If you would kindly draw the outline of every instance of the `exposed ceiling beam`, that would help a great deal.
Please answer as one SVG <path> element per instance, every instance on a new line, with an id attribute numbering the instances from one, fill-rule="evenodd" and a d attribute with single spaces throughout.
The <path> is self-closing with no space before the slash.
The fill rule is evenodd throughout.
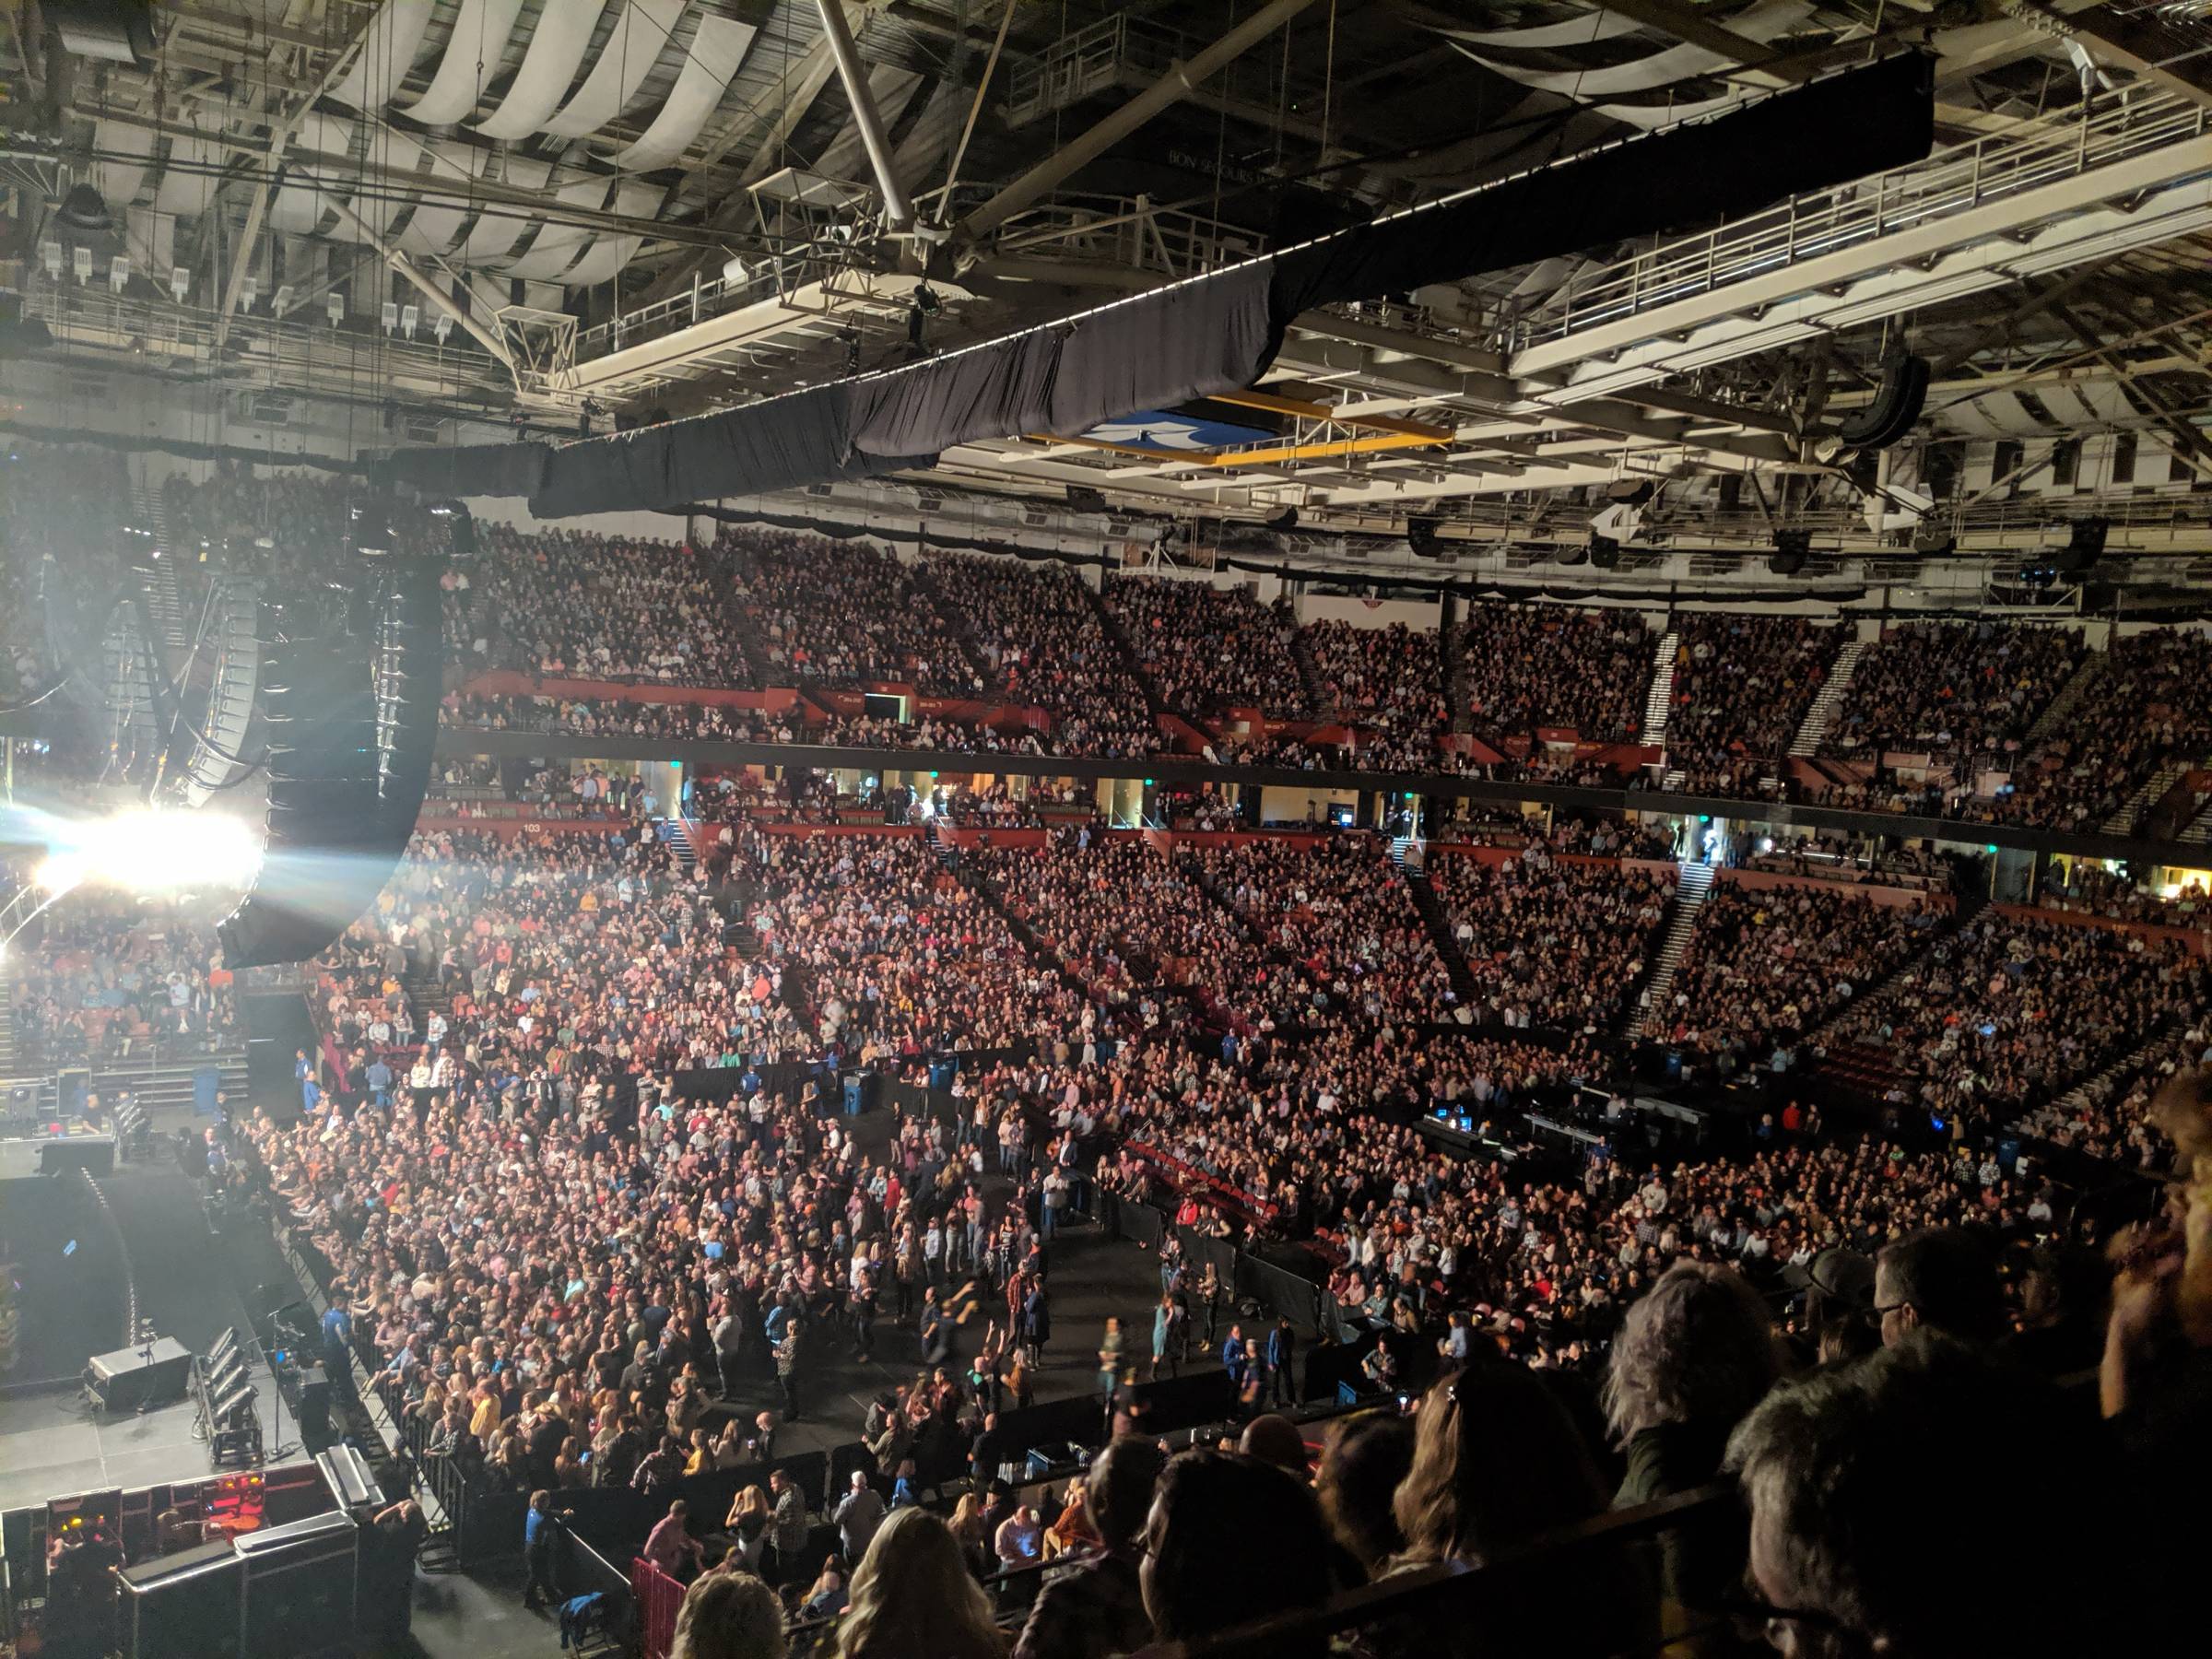
<path id="1" fill-rule="evenodd" d="M 224 286 L 215 326 L 214 350 L 219 358 L 234 314 L 290 139 L 312 107 L 343 76 L 358 55 L 373 25 L 373 19 L 362 26 L 334 57 L 314 87 L 294 104 L 289 113 L 276 125 L 268 140 L 266 174 L 254 190 L 235 250 L 229 273 Z"/>
<path id="2" fill-rule="evenodd" d="M 347 221 L 365 243 L 374 248 L 386 264 L 428 298 L 436 309 L 451 316 L 500 363 L 513 370 L 512 355 L 503 339 L 477 320 L 470 308 L 428 279 L 406 254 L 392 247 L 340 197 L 327 198 L 340 216 Z"/>
<path id="3" fill-rule="evenodd" d="M 867 70 L 859 58 L 841 0 L 816 0 L 825 41 L 834 63 L 884 201 L 886 219 L 894 232 L 911 229 L 914 212 L 897 173 L 889 144 L 869 85 Z"/>
<path id="4" fill-rule="evenodd" d="M 2164 53 L 2159 41 L 2131 21 L 2100 10 L 2065 16 L 2060 23 L 2061 9 L 2014 0 L 2014 10 L 2053 19 L 2065 33 L 2074 38 L 2094 60 L 2117 65 L 2208 107 L 2212 107 L 2212 56 L 2199 53 L 2179 57 Z"/>
<path id="5" fill-rule="evenodd" d="M 1195 89 L 1213 74 L 1308 9 L 1316 0 L 1273 0 L 1185 63 L 1172 67 L 1167 74 L 1046 159 L 1004 187 L 954 227 L 956 238 L 970 246 L 1053 190 L 1103 152 Z"/>
<path id="6" fill-rule="evenodd" d="M 2121 381 L 2160 418 L 2160 423 L 2177 444 L 2176 453 L 2199 473 L 2212 477 L 2212 439 L 2182 415 L 2180 408 L 2147 380 L 2139 378 L 2113 349 L 2107 347 L 2101 334 L 2069 306 L 2056 302 L 2051 308 L 2054 316 L 2075 333 L 2079 340 L 2112 369 Z"/>

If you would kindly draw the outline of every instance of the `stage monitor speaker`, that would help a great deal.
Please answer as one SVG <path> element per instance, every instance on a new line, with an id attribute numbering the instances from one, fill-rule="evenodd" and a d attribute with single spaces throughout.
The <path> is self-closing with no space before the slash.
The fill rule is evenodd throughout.
<path id="1" fill-rule="evenodd" d="M 240 1562 L 231 1540 L 226 1539 L 147 1560 L 120 1571 L 122 1650 L 127 1659 L 234 1659 L 240 1654 Z"/>
<path id="2" fill-rule="evenodd" d="M 182 1397 L 188 1386 L 193 1355 L 174 1338 L 160 1337 L 141 1347 L 128 1348 L 93 1357 L 88 1363 L 93 1391 L 109 1412 L 130 1411 L 171 1402 Z"/>
<path id="3" fill-rule="evenodd" d="M 331 1418 L 332 1389 L 324 1369 L 321 1364 L 308 1364 L 300 1369 L 295 1413 L 302 1434 L 312 1448 L 328 1445 L 331 1438 Z"/>
<path id="4" fill-rule="evenodd" d="M 358 1527 L 353 1518 L 344 1512 L 328 1512 L 291 1524 L 241 1535 L 235 1543 L 243 1569 L 241 1653 L 249 1659 L 288 1659 L 342 1645 L 354 1619 Z"/>

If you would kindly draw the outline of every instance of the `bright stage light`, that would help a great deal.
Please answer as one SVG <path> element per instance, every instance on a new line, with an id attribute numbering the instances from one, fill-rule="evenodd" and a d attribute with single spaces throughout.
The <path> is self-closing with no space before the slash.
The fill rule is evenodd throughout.
<path id="1" fill-rule="evenodd" d="M 35 879 L 41 887 L 56 895 L 88 883 L 143 894 L 204 887 L 242 889 L 252 879 L 261 856 L 260 839 L 247 820 L 221 812 L 141 810 L 69 827 L 65 837 L 40 867 Z"/>

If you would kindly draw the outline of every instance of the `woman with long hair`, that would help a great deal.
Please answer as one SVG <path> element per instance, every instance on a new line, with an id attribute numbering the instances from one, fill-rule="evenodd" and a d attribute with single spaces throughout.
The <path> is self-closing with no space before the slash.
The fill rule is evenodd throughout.
<path id="1" fill-rule="evenodd" d="M 749 1571 L 759 1571 L 770 1534 L 772 1512 L 764 1490 L 759 1485 L 749 1485 L 736 1490 L 725 1517 L 724 1529 L 735 1538 L 735 1547 L 741 1552 L 742 1565 Z"/>
<path id="2" fill-rule="evenodd" d="M 1609 1503 L 1590 1453 L 1565 1407 L 1534 1371 L 1501 1359 L 1477 1361 L 1430 1389 L 1418 1416 L 1413 1465 L 1397 1490 L 1393 1509 L 1406 1548 L 1391 1562 L 1392 1569 L 1454 1562 L 1479 1567 L 1606 1512 Z M 1585 1550 L 1520 1571 L 1522 1587 L 1488 1612 L 1477 1627 L 1429 1632 L 1441 1653 L 1543 1651 L 1551 1655 L 1611 1654 L 1648 1643 L 1654 1628 L 1649 1589 L 1632 1560 L 1619 1550 Z"/>
<path id="3" fill-rule="evenodd" d="M 904 1509 L 891 1515 L 880 1527 L 851 1580 L 847 1610 L 839 1630 L 838 1659 L 1004 1659 L 1007 1647 L 994 1625 L 989 1600 L 970 1571 L 959 1541 L 943 1519 L 920 1509 Z"/>
<path id="4" fill-rule="evenodd" d="M 782 1659 L 786 1652 L 782 1603 L 771 1589 L 751 1572 L 716 1569 L 700 1579 L 686 1594 L 677 1617 L 670 1659 Z"/>

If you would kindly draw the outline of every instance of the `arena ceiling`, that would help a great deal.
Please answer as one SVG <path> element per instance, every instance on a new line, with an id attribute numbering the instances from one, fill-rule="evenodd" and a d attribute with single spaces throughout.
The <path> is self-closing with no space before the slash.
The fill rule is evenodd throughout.
<path id="1" fill-rule="evenodd" d="M 2206 0 L 172 0 L 139 41 L 103 42 L 86 5 L 53 0 L 17 10 L 5 38 L 13 235 L 0 276 L 65 361 L 126 363 L 229 394 L 248 418 L 303 394 L 394 409 L 418 439 L 453 418 L 520 419 L 553 430 L 711 409 L 989 337 L 1794 84 L 1898 44 L 1937 54 L 1939 150 L 1924 162 L 1732 222 L 1300 318 L 1267 382 L 1244 396 L 1077 433 L 1024 435 L 949 451 L 920 483 L 1178 514 L 1389 531 L 1433 516 L 1443 537 L 1538 535 L 1625 477 L 1663 483 L 1643 528 L 1759 536 L 1784 524 L 1838 538 L 1984 534 L 2092 508 L 2142 543 L 2204 524 L 2212 497 L 2212 4 Z M 1905 444 L 1855 455 L 1836 436 L 1901 347 L 1933 363 L 1927 416 Z"/>

